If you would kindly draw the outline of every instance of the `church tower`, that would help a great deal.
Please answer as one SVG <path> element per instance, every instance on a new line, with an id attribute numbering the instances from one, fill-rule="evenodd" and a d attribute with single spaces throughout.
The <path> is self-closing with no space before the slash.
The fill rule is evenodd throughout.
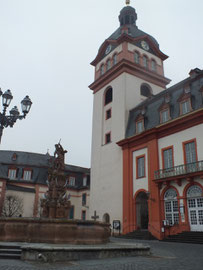
<path id="1" fill-rule="evenodd" d="M 89 86 L 94 95 L 93 118 L 92 145 L 91 170 L 91 185 L 90 208 L 90 216 L 96 211 L 99 216 L 99 220 L 108 221 L 112 224 L 113 220 L 123 220 L 123 165 L 122 150 L 116 143 L 125 138 L 125 133 L 128 122 L 129 111 L 146 100 L 164 90 L 170 81 L 164 75 L 163 61 L 168 58 L 165 54 L 160 51 L 158 42 L 153 37 L 139 29 L 137 25 L 137 14 L 135 9 L 127 4 L 120 12 L 119 19 L 120 26 L 110 37 L 105 40 L 99 49 L 97 56 L 91 63 L 95 68 L 95 78 L 93 83 Z M 135 122 L 139 129 L 142 129 L 142 121 Z"/>

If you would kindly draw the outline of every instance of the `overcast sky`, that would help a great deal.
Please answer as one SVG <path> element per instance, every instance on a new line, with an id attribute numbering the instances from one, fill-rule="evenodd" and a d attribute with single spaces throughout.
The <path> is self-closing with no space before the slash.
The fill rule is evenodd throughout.
<path id="1" fill-rule="evenodd" d="M 31 110 L 26 119 L 17 122 L 13 128 L 5 128 L 0 148 L 4 150 L 15 150 L 42 153 L 46 153 L 48 148 L 51 155 L 53 154 L 55 144 L 61 139 L 61 143 L 68 152 L 66 156 L 66 163 L 87 167 L 90 167 L 91 149 L 92 115 L 93 96 L 88 87 L 94 80 L 94 68 L 89 64 L 95 57 L 101 44 L 119 27 L 118 16 L 120 11 L 125 4 L 125 0 L 80 0 L 76 1 L 64 0 L 0 0 L 0 87 L 4 91 L 10 88 L 14 97 L 9 109 L 16 105 L 20 108 L 20 101 L 28 94 L 33 102 Z M 203 0 L 131 0 L 131 5 L 136 8 L 138 16 L 137 24 L 140 29 L 155 37 L 159 43 L 162 51 L 170 57 L 165 62 L 165 75 L 172 80 L 172 85 L 187 77 L 190 69 L 197 67 L 202 69 L 203 59 L 202 53 L 203 45 L 203 25 L 202 21 L 203 7 Z"/>

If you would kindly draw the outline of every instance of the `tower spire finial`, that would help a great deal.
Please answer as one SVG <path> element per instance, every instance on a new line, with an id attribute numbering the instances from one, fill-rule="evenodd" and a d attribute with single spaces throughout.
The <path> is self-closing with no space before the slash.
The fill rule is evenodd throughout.
<path id="1" fill-rule="evenodd" d="M 126 5 L 130 5 L 130 0 L 126 0 Z"/>

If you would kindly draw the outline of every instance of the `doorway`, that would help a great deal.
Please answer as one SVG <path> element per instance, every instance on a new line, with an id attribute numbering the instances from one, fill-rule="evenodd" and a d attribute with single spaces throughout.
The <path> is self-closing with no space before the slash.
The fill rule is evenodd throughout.
<path id="1" fill-rule="evenodd" d="M 144 192 L 140 192 L 136 198 L 136 224 L 138 229 L 147 230 L 148 228 L 148 198 L 146 193 Z"/>

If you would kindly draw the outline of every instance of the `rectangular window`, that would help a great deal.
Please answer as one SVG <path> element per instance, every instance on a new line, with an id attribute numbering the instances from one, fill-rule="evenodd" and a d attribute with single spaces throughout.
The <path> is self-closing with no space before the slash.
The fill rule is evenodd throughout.
<path id="1" fill-rule="evenodd" d="M 183 115 L 189 112 L 190 112 L 190 102 L 191 101 L 187 100 L 183 102 L 181 102 L 181 107 L 182 113 Z"/>
<path id="2" fill-rule="evenodd" d="M 83 206 L 86 205 L 86 193 L 82 194 L 82 204 Z"/>
<path id="3" fill-rule="evenodd" d="M 143 120 L 136 122 L 136 125 L 137 133 L 141 133 L 144 129 Z"/>
<path id="4" fill-rule="evenodd" d="M 108 109 L 106 112 L 106 120 L 111 118 L 111 109 Z"/>
<path id="5" fill-rule="evenodd" d="M 167 109 L 168 110 L 164 110 L 160 112 L 161 114 L 161 122 L 164 123 L 168 121 L 169 119 L 169 110 Z"/>
<path id="6" fill-rule="evenodd" d="M 105 133 L 105 144 L 107 144 L 111 142 L 111 133 L 107 133 L 106 135 Z"/>
<path id="7" fill-rule="evenodd" d="M 163 152 L 163 168 L 166 169 L 172 168 L 174 166 L 173 161 L 173 150 L 172 148 L 168 148 L 170 149 L 162 150 Z"/>
<path id="8" fill-rule="evenodd" d="M 69 185 L 71 186 L 75 186 L 75 177 L 71 176 L 69 178 Z"/>
<path id="9" fill-rule="evenodd" d="M 24 170 L 23 175 L 23 180 L 27 180 L 27 181 L 31 180 L 32 171 L 30 170 Z"/>
<path id="10" fill-rule="evenodd" d="M 17 177 L 17 170 L 15 169 L 9 169 L 8 172 L 8 178 L 11 179 L 16 179 Z"/>
<path id="11" fill-rule="evenodd" d="M 166 220 L 168 220 L 170 226 L 173 226 L 175 224 L 179 224 L 179 218 L 178 205 L 178 201 L 176 200 L 168 200 L 170 201 L 165 201 L 165 216 Z"/>
<path id="12" fill-rule="evenodd" d="M 197 161 L 197 159 L 196 146 L 195 141 L 191 141 L 193 142 L 186 143 L 184 144 L 185 158 L 185 162 L 186 164 L 191 163 L 193 163 Z"/>
<path id="13" fill-rule="evenodd" d="M 86 211 L 84 209 L 82 212 L 82 220 L 86 220 Z"/>
<path id="14" fill-rule="evenodd" d="M 84 176 L 83 179 L 83 186 L 87 186 L 87 176 Z"/>
<path id="15" fill-rule="evenodd" d="M 145 156 L 141 156 L 136 158 L 137 164 L 137 178 L 141 178 L 145 177 Z"/>

